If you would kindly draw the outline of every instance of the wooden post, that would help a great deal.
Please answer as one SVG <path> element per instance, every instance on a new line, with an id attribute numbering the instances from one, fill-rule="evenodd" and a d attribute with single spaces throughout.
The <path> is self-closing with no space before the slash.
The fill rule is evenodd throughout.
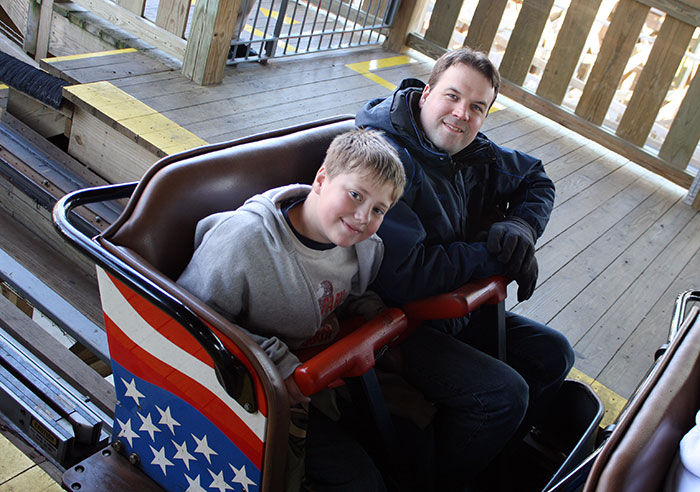
<path id="1" fill-rule="evenodd" d="M 407 36 L 411 32 L 417 30 L 426 7 L 428 0 L 402 0 L 398 10 L 396 13 L 389 36 L 385 39 L 384 48 L 393 52 L 400 52 L 406 43 Z"/>
<path id="2" fill-rule="evenodd" d="M 431 15 L 429 26 L 425 34 L 425 39 L 434 43 L 443 48 L 449 48 L 449 44 L 457 22 L 462 5 L 462 0 L 436 0 L 433 11 Z"/>
<path id="3" fill-rule="evenodd" d="M 116 2 L 120 6 L 134 13 L 140 17 L 143 17 L 145 9 L 145 0 L 119 0 Z"/>
<path id="4" fill-rule="evenodd" d="M 697 210 L 700 210 L 700 173 L 697 173 L 692 183 L 684 200 L 686 204 Z"/>
<path id="5" fill-rule="evenodd" d="M 190 4 L 190 0 L 159 0 L 158 9 L 156 19 L 156 25 L 157 25 L 178 36 L 183 37 L 186 29 L 187 20 L 189 15 Z"/>
<path id="6" fill-rule="evenodd" d="M 53 11 L 53 6 L 54 0 L 42 0 L 41 4 L 35 54 L 35 60 L 39 61 L 40 60 L 47 57 L 49 48 L 49 42 L 51 30 L 51 22 Z"/>
<path id="7" fill-rule="evenodd" d="M 467 34 L 463 46 L 468 46 L 474 49 L 482 51 L 489 54 L 501 20 L 507 4 L 507 0 L 481 0 L 478 5 L 471 20 Z"/>
<path id="8" fill-rule="evenodd" d="M 512 32 L 505 52 L 499 68 L 501 76 L 519 85 L 523 85 L 530 68 L 540 40 L 541 34 L 544 29 L 554 2 L 554 0 L 525 0 Z"/>
<path id="9" fill-rule="evenodd" d="M 36 53 L 36 46 L 39 27 L 41 4 L 33 0 L 28 1 L 28 7 L 26 27 L 23 44 L 23 50 L 25 53 L 34 54 Z"/>
<path id="10" fill-rule="evenodd" d="M 227 56 L 234 28 L 235 17 L 241 0 L 200 0 L 196 4 L 182 68 L 182 74 L 201 85 L 213 85 L 222 81 Z"/>

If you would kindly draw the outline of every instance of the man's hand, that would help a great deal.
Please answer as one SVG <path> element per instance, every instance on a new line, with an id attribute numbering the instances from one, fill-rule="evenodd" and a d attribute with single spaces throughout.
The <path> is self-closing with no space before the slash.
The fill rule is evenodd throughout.
<path id="1" fill-rule="evenodd" d="M 310 402 L 310 398 L 302 393 L 297 384 L 292 373 L 291 375 L 284 380 L 288 393 L 289 401 L 291 407 L 299 403 Z"/>
<path id="2" fill-rule="evenodd" d="M 529 299 L 533 293 L 536 285 L 538 274 L 538 265 L 534 254 L 529 257 L 529 259 L 522 266 L 521 270 L 513 275 L 513 279 L 517 282 L 518 286 L 517 296 L 519 302 Z"/>
<path id="3" fill-rule="evenodd" d="M 532 269 L 530 264 L 534 258 L 536 234 L 526 221 L 518 217 L 509 217 L 502 221 L 494 223 L 489 229 L 487 241 L 487 249 L 490 254 L 497 255 L 497 260 L 506 266 L 505 274 L 514 278 L 524 269 Z"/>

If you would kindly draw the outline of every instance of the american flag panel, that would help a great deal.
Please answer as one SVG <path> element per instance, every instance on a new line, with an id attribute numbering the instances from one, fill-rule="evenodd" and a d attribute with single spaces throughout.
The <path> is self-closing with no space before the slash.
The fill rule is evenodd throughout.
<path id="1" fill-rule="evenodd" d="M 266 420 L 262 411 L 250 413 L 226 393 L 219 383 L 210 359 L 193 338 L 182 334 L 183 329 L 156 308 L 98 267 L 98 278 L 109 344 L 118 403 L 115 412 L 114 438 L 124 442 L 128 453 L 136 452 L 144 471 L 168 490 L 196 491 L 203 490 L 259 490 Z"/>

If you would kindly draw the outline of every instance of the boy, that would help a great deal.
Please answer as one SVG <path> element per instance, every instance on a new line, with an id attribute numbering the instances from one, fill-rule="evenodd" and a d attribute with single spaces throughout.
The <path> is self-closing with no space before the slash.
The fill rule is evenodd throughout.
<path id="1" fill-rule="evenodd" d="M 291 405 L 310 401 L 296 385 L 292 374 L 300 362 L 290 350 L 332 340 L 339 330 L 336 308 L 348 306 L 350 298 L 359 298 L 376 275 L 383 256 L 383 244 L 376 234 L 385 214 L 400 198 L 405 182 L 403 167 L 394 148 L 375 130 L 355 130 L 338 136 L 333 140 L 311 186 L 296 184 L 273 189 L 251 198 L 237 210 L 212 215 L 200 221 L 196 230 L 194 255 L 178 282 L 220 313 L 243 326 L 273 360 L 285 381 Z M 336 425 L 317 412 L 310 413 L 307 443 L 306 473 L 316 490 L 385 490 L 379 473 L 361 448 Z"/>

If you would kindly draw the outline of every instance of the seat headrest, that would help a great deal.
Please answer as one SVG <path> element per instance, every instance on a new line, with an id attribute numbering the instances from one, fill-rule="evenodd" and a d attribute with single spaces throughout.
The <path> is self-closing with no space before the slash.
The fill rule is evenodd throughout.
<path id="1" fill-rule="evenodd" d="M 350 116 L 330 122 L 323 122 L 290 129 L 196 150 L 165 158 L 153 166 L 138 185 L 122 215 L 104 234 L 103 238 L 117 246 L 128 248 L 169 278 L 176 279 L 184 269 L 192 255 L 195 228 L 199 220 L 214 213 L 236 209 L 249 197 L 275 187 L 292 183 L 311 183 L 331 141 L 336 135 L 354 128 L 354 121 Z"/>

